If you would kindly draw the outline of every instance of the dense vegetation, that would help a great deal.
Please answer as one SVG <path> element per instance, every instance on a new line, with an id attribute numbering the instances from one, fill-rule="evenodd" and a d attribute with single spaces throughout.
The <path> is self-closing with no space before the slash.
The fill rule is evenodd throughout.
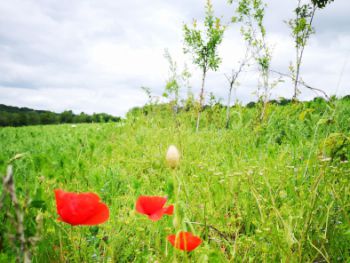
<path id="1" fill-rule="evenodd" d="M 310 102 L 268 103 L 264 120 L 259 120 L 263 102 L 248 107 L 236 106 L 231 109 L 231 126 L 226 130 L 226 110 L 218 104 L 206 107 L 202 112 L 200 132 L 195 133 L 197 114 L 190 105 L 175 113 L 171 104 L 157 105 L 152 104 L 129 112 L 124 124 L 108 123 L 104 124 L 56 125 L 0 129 L 0 171 L 4 175 L 8 162 L 12 159 L 17 194 L 24 214 L 25 232 L 33 262 L 171 262 L 175 260 L 179 262 L 294 262 L 347 262 L 350 258 L 350 176 L 350 101 L 346 98 L 339 100 L 333 99 L 328 102 L 319 98 Z M 110 209 L 110 220 L 102 225 L 90 227 L 73 227 L 57 220 L 56 209 L 53 190 L 58 188 L 78 192 L 90 191 L 97 193 Z M 6 195 L 0 215 L 0 262 L 12 262 L 20 252 L 19 240 L 13 222 L 15 209 Z M 135 201 L 139 195 L 168 196 L 168 204 L 174 204 L 179 217 L 168 216 L 155 223 L 135 212 Z M 202 238 L 203 244 L 191 253 L 174 250 L 166 240 L 166 236 L 180 230 L 189 230 Z M 178 169 L 172 171 L 165 163 L 165 153 L 169 144 L 175 144 L 180 149 L 182 157 Z"/>
<path id="2" fill-rule="evenodd" d="M 93 115 L 89 115 L 82 112 L 78 115 L 69 110 L 61 113 L 56 113 L 49 111 L 40 110 L 36 110 L 28 108 L 22 108 L 4 105 L 0 103 L 0 126 L 22 126 L 31 125 L 48 124 L 71 123 L 82 123 L 103 122 L 107 122 L 111 121 L 115 122 L 120 121 L 120 117 L 115 117 L 105 113 L 94 113 Z"/>

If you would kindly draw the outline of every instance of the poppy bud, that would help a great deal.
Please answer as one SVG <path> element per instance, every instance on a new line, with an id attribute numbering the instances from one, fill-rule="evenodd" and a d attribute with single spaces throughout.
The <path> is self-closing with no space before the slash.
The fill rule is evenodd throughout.
<path id="1" fill-rule="evenodd" d="M 166 160 L 168 165 L 172 168 L 176 168 L 179 164 L 180 158 L 180 154 L 178 150 L 175 145 L 170 145 L 167 151 L 166 156 Z"/>

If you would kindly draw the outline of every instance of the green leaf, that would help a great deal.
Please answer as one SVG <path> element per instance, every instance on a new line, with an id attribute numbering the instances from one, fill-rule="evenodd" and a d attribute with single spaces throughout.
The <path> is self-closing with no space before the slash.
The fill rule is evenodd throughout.
<path id="1" fill-rule="evenodd" d="M 30 207 L 32 208 L 43 209 L 41 210 L 46 210 L 46 202 L 44 200 L 40 200 L 36 199 L 37 200 L 32 200 L 30 203 Z"/>

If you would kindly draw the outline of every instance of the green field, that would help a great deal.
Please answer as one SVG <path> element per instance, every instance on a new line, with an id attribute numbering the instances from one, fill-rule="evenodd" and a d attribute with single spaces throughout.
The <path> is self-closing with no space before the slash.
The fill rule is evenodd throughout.
<path id="1" fill-rule="evenodd" d="M 230 128 L 225 130 L 225 109 L 215 104 L 203 111 L 199 133 L 195 132 L 196 110 L 181 111 L 176 115 L 168 105 L 152 106 L 130 112 L 123 123 L 35 126 L 0 129 L 0 174 L 5 175 L 8 162 L 17 154 L 24 154 L 12 162 L 17 193 L 24 216 L 26 238 L 37 236 L 39 240 L 33 240 L 33 245 L 27 244 L 34 262 L 350 262 L 350 140 L 350 100 L 342 99 L 327 103 L 322 100 L 284 105 L 269 104 L 264 121 L 259 121 L 259 105 L 252 108 L 236 106 L 231 109 L 232 121 Z M 98 226 L 71 226 L 57 220 L 54 190 L 58 188 L 74 192 L 95 192 L 110 208 L 110 217 L 107 222 Z M 20 245 L 13 223 L 15 219 L 14 210 L 10 198 L 6 195 L 0 215 L 0 262 L 14 262 L 20 255 Z M 165 216 L 155 223 L 144 216 L 135 212 L 135 202 L 139 195 L 156 195 L 168 197 L 168 204 L 175 204 L 175 216 Z M 181 230 L 191 231 L 204 241 L 198 248 L 189 253 L 174 249 L 167 240 L 167 236 Z M 166 166 L 165 155 L 170 144 L 175 144 L 182 154 L 179 167 L 173 170 Z"/>

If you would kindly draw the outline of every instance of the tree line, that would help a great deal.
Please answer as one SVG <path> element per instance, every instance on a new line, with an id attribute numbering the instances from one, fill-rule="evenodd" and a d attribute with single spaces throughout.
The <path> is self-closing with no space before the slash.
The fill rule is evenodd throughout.
<path id="1" fill-rule="evenodd" d="M 118 122 L 122 119 L 120 117 L 116 117 L 105 113 L 95 113 L 91 115 L 82 112 L 79 114 L 74 114 L 71 110 L 67 110 L 61 113 L 57 113 L 49 111 L 40 110 L 36 110 L 28 108 L 22 108 L 0 104 L 0 127 L 10 126 L 19 127 L 17 126 L 38 125 L 52 124 L 75 123 L 89 123 L 114 122 Z"/>

